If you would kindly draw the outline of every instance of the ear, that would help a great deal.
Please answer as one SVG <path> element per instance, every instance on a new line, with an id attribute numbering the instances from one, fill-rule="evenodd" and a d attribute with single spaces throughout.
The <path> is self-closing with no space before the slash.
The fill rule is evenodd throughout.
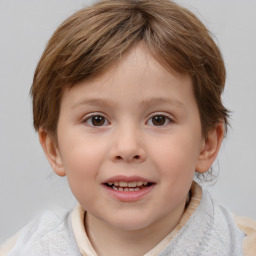
<path id="1" fill-rule="evenodd" d="M 224 128 L 223 123 L 218 123 L 214 128 L 209 131 L 206 138 L 204 138 L 204 139 L 201 151 L 199 155 L 198 162 L 197 161 L 196 171 L 200 173 L 203 173 L 209 170 L 211 166 L 216 158 L 220 148 L 224 135 Z"/>
<path id="2" fill-rule="evenodd" d="M 55 172 L 56 174 L 60 176 L 64 176 L 66 175 L 62 162 L 61 156 L 58 148 L 57 143 L 54 139 L 47 131 L 42 128 L 40 128 L 38 132 L 41 145 L 48 160 L 52 168 Z"/>

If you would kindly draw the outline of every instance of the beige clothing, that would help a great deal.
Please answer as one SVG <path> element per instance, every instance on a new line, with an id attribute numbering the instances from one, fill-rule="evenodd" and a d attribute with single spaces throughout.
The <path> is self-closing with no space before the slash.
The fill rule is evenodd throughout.
<path id="1" fill-rule="evenodd" d="M 244 256 L 256 256 L 256 221 L 246 217 L 243 217 L 235 216 L 235 219 L 236 223 L 240 230 L 241 230 L 247 235 L 244 239 L 243 244 L 243 248 Z"/>
<path id="2" fill-rule="evenodd" d="M 177 234 L 184 225 L 195 211 L 199 204 L 202 196 L 202 191 L 201 187 L 197 183 L 193 183 L 191 190 L 191 200 L 180 221 L 174 230 L 169 234 L 155 247 L 149 252 L 144 256 L 154 256 L 159 254 L 166 246 Z M 79 205 L 73 210 L 71 220 L 72 226 L 75 237 L 79 250 L 83 256 L 97 256 L 97 254 L 93 248 L 87 236 L 86 232 L 84 228 L 84 219 L 85 213 L 81 206 Z M 244 232 L 247 236 L 244 238 L 243 245 L 244 256 L 251 256 L 256 255 L 256 222 L 248 218 L 235 216 L 236 223 L 240 230 Z M 8 252 L 12 249 L 15 244 L 19 234 L 17 234 L 10 239 L 4 244 L 0 248 L 0 256 L 6 256 Z"/>

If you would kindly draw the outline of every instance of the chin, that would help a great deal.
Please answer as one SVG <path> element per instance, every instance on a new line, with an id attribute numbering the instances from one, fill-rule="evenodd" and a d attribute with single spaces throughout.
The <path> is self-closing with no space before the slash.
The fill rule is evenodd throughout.
<path id="1" fill-rule="evenodd" d="M 116 229 L 124 231 L 136 231 L 141 230 L 148 227 L 148 225 L 149 227 L 151 222 L 149 220 L 146 216 L 141 217 L 143 218 L 138 218 L 138 214 L 137 216 L 130 216 L 126 215 L 125 217 L 124 215 L 120 217 L 118 216 L 117 216 L 113 219 L 109 221 L 105 221 L 110 225 Z M 140 215 L 142 215 L 141 213 Z"/>

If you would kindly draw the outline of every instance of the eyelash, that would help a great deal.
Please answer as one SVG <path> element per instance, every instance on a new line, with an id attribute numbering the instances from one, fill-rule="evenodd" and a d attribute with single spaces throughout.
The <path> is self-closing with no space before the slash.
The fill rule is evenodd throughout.
<path id="1" fill-rule="evenodd" d="M 111 123 L 102 115 L 100 114 L 92 114 L 94 115 L 87 116 L 83 121 L 83 123 L 86 123 L 90 126 L 95 127 L 97 127 L 105 126 Z M 94 125 L 93 123 L 93 118 L 96 118 L 94 121 L 96 121 L 98 120 L 97 119 L 102 119 L 100 120 L 97 121 L 100 121 L 104 120 L 102 121 L 104 121 L 103 124 L 99 123 L 101 125 Z"/>
<path id="2" fill-rule="evenodd" d="M 150 125 L 158 127 L 162 127 L 168 125 L 168 124 L 173 122 L 173 118 L 166 114 L 160 113 L 156 113 L 154 114 L 148 119 L 146 123 L 150 123 L 149 122 L 151 123 Z M 153 118 L 157 118 L 155 117 L 165 118 L 163 119 L 164 123 L 163 124 L 157 125 L 153 123 Z M 151 122 L 150 121 L 151 119 Z"/>
<path id="3" fill-rule="evenodd" d="M 173 118 L 166 114 L 160 113 L 156 113 L 152 115 L 151 116 L 146 122 L 147 125 L 159 127 L 163 127 L 173 122 Z M 93 114 L 91 115 L 86 117 L 83 121 L 83 123 L 87 123 L 89 126 L 94 127 L 100 127 L 105 126 L 110 124 L 110 123 L 103 115 L 99 114 Z M 159 120 L 155 119 L 155 121 L 159 121 L 161 122 L 158 124 L 154 123 L 153 118 L 159 118 L 157 119 Z M 99 125 L 98 125 L 92 122 L 97 121 Z M 92 119 L 95 118 L 94 120 Z"/>

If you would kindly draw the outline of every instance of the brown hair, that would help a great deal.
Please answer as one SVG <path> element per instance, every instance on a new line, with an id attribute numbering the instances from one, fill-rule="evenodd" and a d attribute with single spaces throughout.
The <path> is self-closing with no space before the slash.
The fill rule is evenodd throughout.
<path id="1" fill-rule="evenodd" d="M 32 88 L 34 125 L 35 129 L 43 128 L 55 136 L 57 126 L 62 94 L 65 88 L 70 88 L 85 79 L 98 74 L 117 61 L 120 57 L 137 43 L 143 41 L 153 56 L 166 67 L 182 74 L 189 74 L 192 79 L 194 91 L 200 114 L 203 134 L 206 135 L 208 131 L 221 121 L 227 127 L 228 111 L 221 103 L 221 95 L 225 82 L 225 68 L 220 51 L 204 25 L 200 22 L 196 16 L 186 9 L 168 0 L 103 0 L 90 7 L 80 10 L 67 19 L 55 32 L 49 42 L 39 62 L 35 72 Z"/>

